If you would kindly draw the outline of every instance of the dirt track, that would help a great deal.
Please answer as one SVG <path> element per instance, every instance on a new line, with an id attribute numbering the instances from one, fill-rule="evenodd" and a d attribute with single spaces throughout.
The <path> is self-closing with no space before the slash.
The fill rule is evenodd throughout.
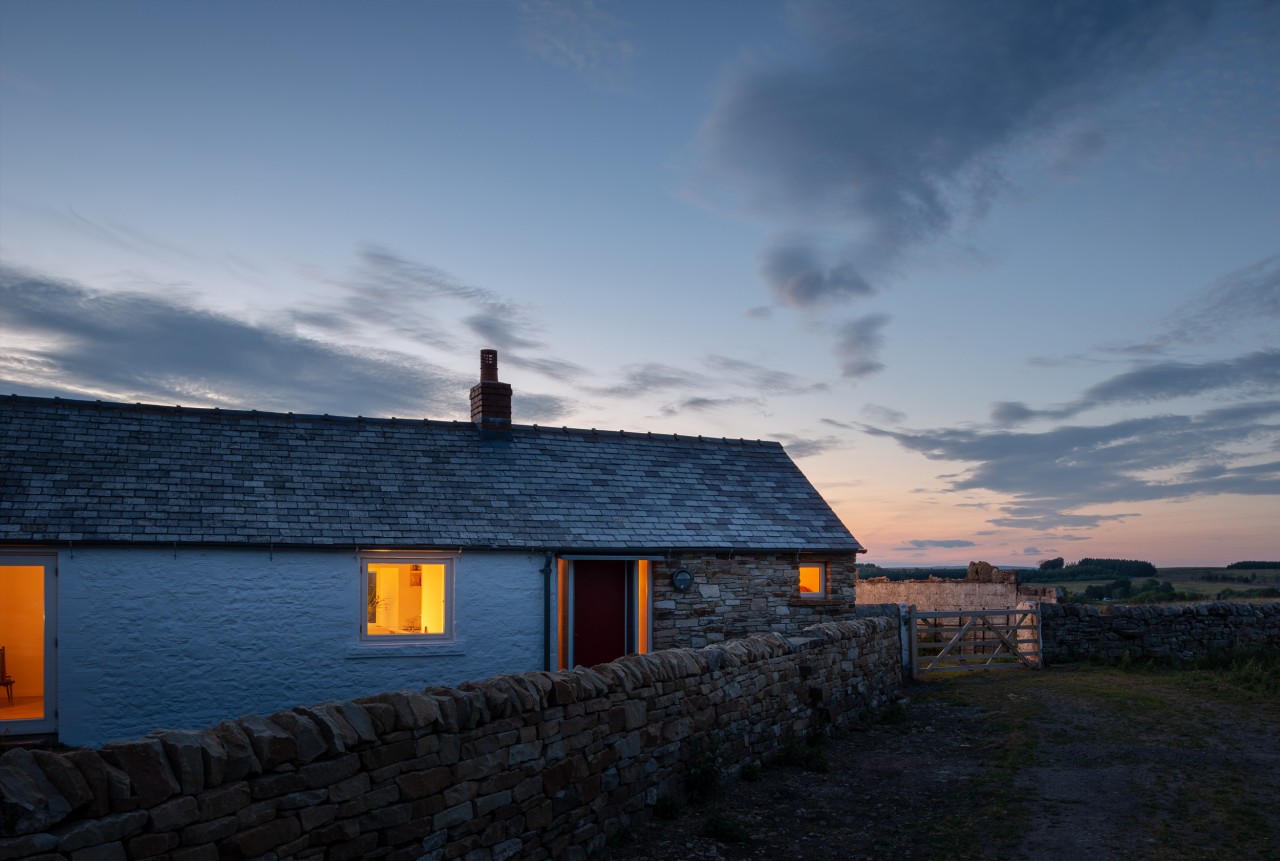
<path id="1" fill-rule="evenodd" d="M 766 768 L 756 780 L 729 780 L 711 802 L 614 838 L 604 855 L 620 860 L 747 859 L 838 861 L 879 858 L 1068 861 L 1122 859 L 1280 859 L 1280 698 L 1251 693 L 1217 674 L 1182 672 L 1126 672 L 1112 668 L 1069 666 L 1037 672 L 1011 671 L 959 677 L 912 686 L 907 710 L 861 731 L 846 732 L 820 745 L 812 758 L 825 760 L 826 770 L 782 765 Z M 709 821 L 722 839 L 706 835 Z"/>

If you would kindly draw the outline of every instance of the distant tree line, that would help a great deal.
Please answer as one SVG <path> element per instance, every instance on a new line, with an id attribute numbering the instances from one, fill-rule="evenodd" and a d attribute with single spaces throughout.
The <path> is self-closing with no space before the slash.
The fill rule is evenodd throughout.
<path id="1" fill-rule="evenodd" d="M 1280 569 L 1280 561 L 1241 561 L 1227 565 L 1226 568 L 1231 569 L 1252 569 L 1261 570 Z"/>
<path id="2" fill-rule="evenodd" d="M 1073 564 L 1057 569 L 1042 569 L 1031 571 L 1019 572 L 1019 578 L 1022 583 L 1066 582 L 1088 580 L 1103 580 L 1116 577 L 1116 572 L 1111 569 L 1094 566 Z"/>
<path id="3" fill-rule="evenodd" d="M 1171 582 L 1161 582 L 1151 577 L 1136 584 L 1129 578 L 1120 578 L 1105 584 L 1087 586 L 1082 593 L 1073 593 L 1071 600 L 1103 601 L 1144 604 L 1178 601 L 1202 600 L 1204 596 L 1191 592 L 1182 592 L 1175 590 Z"/>
<path id="4" fill-rule="evenodd" d="M 1157 568 L 1151 562 L 1136 560 L 1093 558 L 1082 558 L 1078 565 L 1102 568 L 1114 571 L 1126 577 L 1136 577 L 1140 576 L 1151 577 L 1157 574 Z"/>
<path id="5" fill-rule="evenodd" d="M 914 580 L 920 580 L 935 577 L 941 579 L 956 579 L 963 580 L 967 573 L 967 568 L 899 568 L 881 567 L 872 563 L 858 563 L 860 576 L 867 577 L 885 577 L 891 581 Z"/>
<path id="6" fill-rule="evenodd" d="M 1257 581 L 1257 573 L 1252 573 L 1245 575 L 1217 574 L 1212 573 L 1201 575 L 1199 579 L 1205 582 L 1217 582 L 1238 583 L 1245 584 L 1252 583 Z"/>

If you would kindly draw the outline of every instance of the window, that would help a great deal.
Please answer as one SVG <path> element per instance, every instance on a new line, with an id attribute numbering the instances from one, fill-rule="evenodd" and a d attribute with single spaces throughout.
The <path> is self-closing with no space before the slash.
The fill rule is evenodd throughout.
<path id="1" fill-rule="evenodd" d="M 827 588 L 825 563 L 807 563 L 799 565 L 799 589 L 802 597 L 821 598 L 826 597 Z"/>
<path id="2" fill-rule="evenodd" d="M 0 738 L 9 734 L 48 733 L 56 731 L 56 636 L 57 632 L 55 587 L 56 581 L 56 555 L 13 555 L 0 551 Z"/>
<path id="3" fill-rule="evenodd" d="M 368 641 L 441 639 L 453 639 L 453 559 L 427 555 L 415 556 L 364 554 L 361 558 L 361 584 L 362 600 L 361 639 Z"/>

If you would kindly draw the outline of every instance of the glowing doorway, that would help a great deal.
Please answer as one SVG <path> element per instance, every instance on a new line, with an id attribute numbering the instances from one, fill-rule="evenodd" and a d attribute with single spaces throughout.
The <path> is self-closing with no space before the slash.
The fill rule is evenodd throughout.
<path id="1" fill-rule="evenodd" d="M 3 684 L 0 688 L 0 732 L 16 735 L 53 732 L 56 728 L 55 634 L 54 611 L 55 556 L 21 556 L 2 554 L 0 558 L 0 642 Z"/>

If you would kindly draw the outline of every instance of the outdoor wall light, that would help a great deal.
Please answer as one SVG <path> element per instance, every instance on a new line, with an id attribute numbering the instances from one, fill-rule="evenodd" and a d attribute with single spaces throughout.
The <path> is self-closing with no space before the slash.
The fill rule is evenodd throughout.
<path id="1" fill-rule="evenodd" d="M 671 585 L 677 590 L 681 592 L 686 592 L 691 588 L 694 579 L 692 574 L 686 569 L 682 568 L 673 573 L 671 577 Z"/>

